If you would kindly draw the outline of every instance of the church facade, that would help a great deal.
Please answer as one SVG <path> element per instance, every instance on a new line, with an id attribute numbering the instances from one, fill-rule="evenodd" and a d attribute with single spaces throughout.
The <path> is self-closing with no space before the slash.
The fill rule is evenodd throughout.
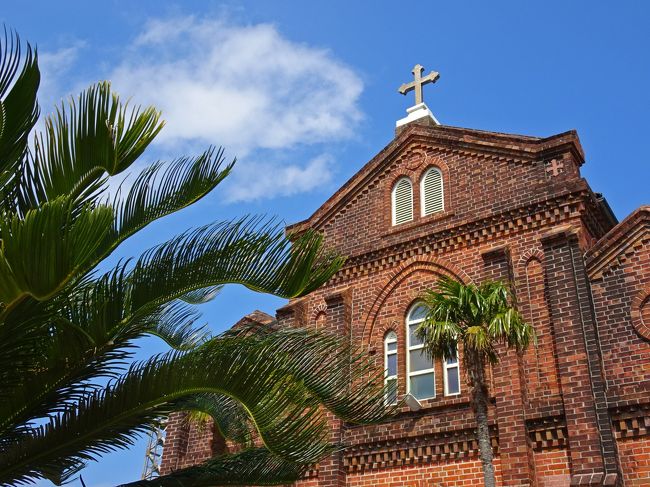
<path id="1" fill-rule="evenodd" d="M 293 233 L 311 229 L 324 233 L 327 244 L 349 257 L 345 265 L 323 288 L 280 309 L 274 318 L 258 312 L 244 319 L 264 323 L 322 328 L 347 337 L 366 350 L 387 370 L 386 381 L 397 381 L 398 398 L 411 393 L 422 408 L 403 407 L 389 423 L 362 427 L 332 421 L 332 440 L 344 442 L 348 449 L 321 462 L 298 486 L 481 486 L 482 473 L 462 361 L 426 362 L 409 330 L 420 318 L 417 297 L 444 275 L 468 284 L 490 279 L 510 282 L 521 312 L 537 331 L 538 344 L 519 357 L 514 351 L 502 353 L 500 363 L 490 370 L 490 424 L 499 486 L 650 485 L 650 207 L 641 207 L 619 223 L 602 196 L 594 192 L 579 172 L 586 159 L 575 131 L 542 138 L 441 126 L 423 104 L 398 127 L 394 139 L 306 220 L 286 229 Z M 169 422 L 162 472 L 200 462 L 219 448 L 219 438 L 211 431 L 194 429 L 174 416 Z"/>

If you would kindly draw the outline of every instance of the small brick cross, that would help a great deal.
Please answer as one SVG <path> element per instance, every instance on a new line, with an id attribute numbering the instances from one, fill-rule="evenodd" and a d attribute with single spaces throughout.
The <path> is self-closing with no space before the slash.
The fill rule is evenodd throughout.
<path id="1" fill-rule="evenodd" d="M 546 161 L 546 172 L 552 175 L 553 176 L 557 176 L 561 173 L 563 172 L 564 165 L 562 160 L 553 159 L 550 161 Z"/>

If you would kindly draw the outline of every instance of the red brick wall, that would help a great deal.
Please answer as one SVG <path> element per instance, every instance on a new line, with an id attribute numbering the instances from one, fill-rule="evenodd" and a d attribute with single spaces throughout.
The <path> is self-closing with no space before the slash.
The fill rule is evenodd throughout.
<path id="1" fill-rule="evenodd" d="M 482 484 L 483 477 L 480 459 L 475 458 L 446 461 L 436 464 L 421 466 L 400 467 L 387 471 L 382 471 L 374 473 L 350 474 L 345 485 L 350 487 L 473 487 Z M 500 483 L 500 460 L 496 457 L 495 462 L 497 481 Z"/>
<path id="2" fill-rule="evenodd" d="M 650 437 L 637 438 L 623 439 L 618 441 L 618 448 L 623 476 L 626 486 L 646 486 L 650 485 Z"/>
<path id="3" fill-rule="evenodd" d="M 537 487 L 564 487 L 569 485 L 571 473 L 570 468 L 570 461 L 568 451 L 564 449 L 551 449 L 553 450 L 539 451 L 534 453 L 534 458 L 536 467 L 537 479 Z"/>
<path id="4" fill-rule="evenodd" d="M 593 255 L 590 262 L 593 269 L 591 273 L 592 289 L 595 309 L 598 320 L 599 341 L 602 352 L 605 376 L 611 402 L 617 404 L 622 401 L 628 401 L 635 395 L 646 399 L 650 398 L 650 335 L 643 326 L 650 330 L 650 322 L 644 325 L 645 321 L 650 321 L 642 316 L 642 308 L 647 308 L 646 300 L 650 293 L 650 229 L 650 209 L 637 213 L 621 224 L 625 231 L 610 242 L 604 242 L 607 246 L 607 252 Z M 612 255 L 606 260 L 602 259 L 607 255 Z"/>
<path id="5" fill-rule="evenodd" d="M 537 329 L 540 345 L 521 356 L 503 353 L 503 362 L 490 373 L 492 401 L 489 411 L 500 485 L 557 486 L 579 481 L 581 485 L 617 485 L 619 474 L 637 453 L 634 447 L 619 461 L 610 415 L 630 424 L 647 417 L 621 407 L 636 408 L 650 397 L 629 391 L 643 389 L 650 379 L 650 347 L 634 328 L 629 310 L 642 285 L 650 285 L 648 241 L 627 247 L 617 254 L 605 250 L 612 235 L 638 233 L 638 224 L 620 226 L 601 239 L 614 224 L 578 172 L 583 156 L 575 132 L 542 139 L 457 129 L 413 126 L 405 130 L 307 221 L 290 227 L 290 233 L 312 227 L 324 232 L 327 243 L 349 257 L 345 267 L 324 288 L 277 311 L 280 326 L 314 326 L 342 334 L 369 351 L 383 367 L 383 340 L 388 329 L 397 332 L 399 393 L 406 393 L 406 314 L 420 293 L 444 274 L 467 283 L 491 279 L 510 280 L 523 314 Z M 436 363 L 436 395 L 416 414 L 405 407 L 394 420 L 381 425 L 355 426 L 333 421 L 332 439 L 350 446 L 345 452 L 322 461 L 317 477 L 298 483 L 303 486 L 386 485 L 481 485 L 481 473 L 473 430 L 475 424 L 463 379 L 460 396 L 444 397 L 442 363 Z M 445 186 L 445 212 L 420 218 L 419 178 L 432 164 L 442 169 Z M 406 174 L 414 184 L 414 222 L 391 227 L 390 193 L 393 182 Z M 165 465 L 175 469 L 174 458 L 203 457 L 210 452 L 210 444 L 187 431 L 184 440 L 173 422 L 172 436 L 181 438 L 165 451 Z M 627 264 L 600 281 L 593 271 L 623 259 Z M 645 301 L 639 301 L 642 324 Z M 626 473 L 630 482 L 639 473 Z"/>

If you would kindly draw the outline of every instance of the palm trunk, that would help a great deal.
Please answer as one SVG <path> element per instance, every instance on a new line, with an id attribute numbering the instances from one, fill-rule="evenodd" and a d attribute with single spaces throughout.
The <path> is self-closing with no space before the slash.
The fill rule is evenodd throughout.
<path id="1" fill-rule="evenodd" d="M 488 390 L 485 378 L 485 368 L 484 361 L 477 355 L 467 362 L 472 364 L 468 368 L 468 372 L 471 388 L 471 401 L 477 424 L 477 436 L 479 448 L 479 455 L 481 460 L 485 487 L 496 487 L 496 482 L 493 461 L 493 453 L 490 435 L 488 417 Z"/>

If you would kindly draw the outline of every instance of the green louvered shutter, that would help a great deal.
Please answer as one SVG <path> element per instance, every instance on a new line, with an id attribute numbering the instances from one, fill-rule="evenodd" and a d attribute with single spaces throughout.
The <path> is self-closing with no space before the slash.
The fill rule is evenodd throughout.
<path id="1" fill-rule="evenodd" d="M 413 192 L 411 182 L 405 178 L 401 178 L 396 184 L 393 190 L 393 225 L 397 225 L 414 220 L 413 219 Z"/>
<path id="2" fill-rule="evenodd" d="M 444 207 L 443 182 L 440 170 L 436 168 L 432 168 L 426 173 L 422 182 L 422 203 L 423 215 L 429 215 L 433 213 L 443 211 Z"/>

